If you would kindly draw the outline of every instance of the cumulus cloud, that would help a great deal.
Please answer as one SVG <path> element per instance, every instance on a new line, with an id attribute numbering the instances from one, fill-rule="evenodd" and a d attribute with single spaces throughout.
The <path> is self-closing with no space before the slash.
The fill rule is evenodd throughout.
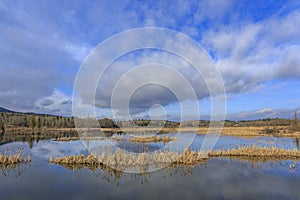
<path id="1" fill-rule="evenodd" d="M 0 37 L 0 90 L 1 106 L 10 108 L 19 111 L 34 111 L 34 103 L 40 98 L 50 96 L 55 88 L 62 84 L 67 83 L 66 76 L 70 77 L 74 76 L 74 72 L 66 74 L 71 69 L 73 64 L 78 63 L 74 58 L 79 56 L 77 50 L 73 48 L 69 48 L 71 42 L 66 39 L 59 27 L 54 24 L 56 19 L 51 16 L 52 12 L 46 12 L 43 6 L 31 6 L 26 2 L 15 5 L 10 0 L 1 6 Z"/>
<path id="2" fill-rule="evenodd" d="M 202 41 L 205 46 L 216 55 L 215 60 L 217 65 L 221 72 L 226 85 L 226 89 L 228 93 L 233 93 L 246 92 L 258 86 L 263 82 L 276 79 L 282 79 L 299 78 L 300 62 L 297 55 L 300 53 L 300 41 L 298 36 L 300 32 L 299 23 L 300 13 L 297 10 L 284 17 L 274 17 L 255 23 L 251 22 L 242 26 L 231 25 L 219 28 L 216 30 L 211 30 L 204 34 Z"/>
<path id="3" fill-rule="evenodd" d="M 264 8 L 265 3 L 254 12 L 243 3 L 236 1 L 181 1 L 177 0 L 171 4 L 165 1 L 151 2 L 103 1 L 91 2 L 59 2 L 48 1 L 32 2 L 28 1 L 24 2 L 0 1 L 0 92 L 1 106 L 20 111 L 33 111 L 37 109 L 41 112 L 63 112 L 70 113 L 71 107 L 69 103 L 71 97 L 63 96 L 64 90 L 71 91 L 75 75 L 81 63 L 90 50 L 100 42 L 113 34 L 132 28 L 147 26 L 159 26 L 174 29 L 187 34 L 204 46 L 215 62 L 222 75 L 227 92 L 233 94 L 237 94 L 257 91 L 265 81 L 300 79 L 299 41 L 300 14 L 297 9 L 296 2 L 278 3 L 273 6 L 266 5 L 271 9 L 267 12 L 258 10 Z M 195 91 L 198 99 L 207 98 L 209 95 L 203 79 L 187 64 L 180 59 L 158 52 L 150 52 L 123 59 L 117 60 L 99 83 L 97 90 L 97 106 L 109 109 L 113 87 L 122 75 L 135 66 L 155 60 L 163 64 L 172 66 L 187 78 Z M 175 102 L 174 95 L 163 88 L 151 85 L 142 89 L 135 93 L 130 101 L 132 107 L 138 112 L 154 103 L 169 105 Z M 140 79 L 159 79 L 167 81 L 174 87 L 178 89 L 182 86 L 181 82 L 167 73 L 159 73 L 153 74 L 145 74 L 141 73 L 123 80 L 123 91 L 135 84 Z M 136 38 L 118 44 L 121 49 Z M 189 99 L 185 92 L 182 88 L 181 95 Z M 213 83 L 215 79 L 206 77 L 209 82 Z M 86 77 L 87 83 L 95 77 Z M 84 105 L 88 102 L 80 102 Z"/>
<path id="4" fill-rule="evenodd" d="M 71 106 L 72 102 L 70 97 L 61 91 L 57 89 L 55 89 L 53 93 L 49 96 L 47 97 L 43 97 L 37 100 L 34 104 L 35 108 L 37 111 L 41 110 L 44 112 L 56 114 L 65 115 L 71 115 Z"/>
<path id="5" fill-rule="evenodd" d="M 108 43 L 109 50 L 102 50 L 103 46 L 98 49 L 95 49 L 85 62 L 81 69 L 76 82 L 76 90 L 83 99 L 85 101 L 92 103 L 96 96 L 96 105 L 102 108 L 114 108 L 121 109 L 129 107 L 134 109 L 134 113 L 144 111 L 154 104 L 159 104 L 165 106 L 175 103 L 191 100 L 195 102 L 211 95 L 221 94 L 223 85 L 221 81 L 217 79 L 216 70 L 208 55 L 194 43 L 184 37 L 180 37 L 180 34 L 174 33 L 170 35 L 171 38 L 164 38 L 162 33 L 169 33 L 162 29 L 156 31 L 154 36 L 152 33 L 153 29 L 149 29 L 144 31 L 136 31 L 129 35 L 129 37 L 138 38 L 142 37 L 142 41 L 134 39 L 126 39 L 125 42 L 118 42 L 119 38 L 113 38 L 112 42 Z M 108 69 L 104 67 L 112 61 L 110 60 L 116 58 L 110 54 L 116 51 L 118 55 L 122 55 L 123 51 L 127 51 L 126 45 L 130 49 L 134 49 L 141 44 L 147 46 L 165 49 L 178 53 L 179 55 L 162 50 L 149 49 L 126 54 L 111 64 Z M 97 81 L 99 81 L 98 87 L 96 87 Z M 201 72 L 197 71 L 196 65 Z M 94 91 L 97 92 L 95 97 Z"/>

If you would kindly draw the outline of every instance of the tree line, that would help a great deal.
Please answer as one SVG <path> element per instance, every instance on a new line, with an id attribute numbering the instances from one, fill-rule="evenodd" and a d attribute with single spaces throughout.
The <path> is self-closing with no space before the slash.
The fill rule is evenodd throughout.
<path id="1" fill-rule="evenodd" d="M 24 113 L 0 113 L 0 132 L 4 132 L 6 128 L 14 128 L 25 127 L 34 129 L 47 128 L 71 128 L 75 127 L 73 117 L 54 116 L 52 115 L 39 114 L 29 113 L 30 114 Z"/>
<path id="2" fill-rule="evenodd" d="M 5 129 L 12 128 L 17 128 L 24 127 L 34 129 L 59 128 L 75 128 L 74 117 L 69 117 L 49 115 L 45 114 L 23 113 L 6 112 L 2 112 L 0 115 L 0 134 L 5 132 Z M 139 119 L 124 121 L 114 121 L 108 118 L 98 119 L 98 124 L 90 125 L 89 128 L 97 127 L 108 128 L 112 128 L 136 126 L 159 127 L 175 128 L 180 126 L 185 127 L 208 127 L 210 123 L 208 120 L 201 120 L 185 121 L 180 123 L 178 122 L 159 120 L 155 120 Z M 287 119 L 273 118 L 254 120 L 245 120 L 237 121 L 225 120 L 223 125 L 229 127 L 238 126 L 289 126 L 295 131 L 300 129 L 300 125 L 297 117 L 297 113 L 295 111 L 294 115 L 294 119 Z M 89 118 L 77 120 L 77 122 L 82 121 L 85 126 L 88 124 Z"/>

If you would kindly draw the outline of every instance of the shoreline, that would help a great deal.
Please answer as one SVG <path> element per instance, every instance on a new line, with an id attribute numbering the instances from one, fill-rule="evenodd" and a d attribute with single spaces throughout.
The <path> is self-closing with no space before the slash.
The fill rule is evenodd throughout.
<path id="1" fill-rule="evenodd" d="M 225 136 L 248 137 L 270 136 L 277 137 L 300 137 L 300 131 L 292 132 L 288 132 L 288 126 L 278 126 L 274 127 L 266 126 L 251 126 L 247 127 L 223 127 L 222 131 L 220 135 Z M 137 127 L 133 128 L 100 128 L 81 128 L 79 129 L 83 136 L 87 132 L 96 132 L 101 131 L 105 133 L 117 133 L 121 134 L 125 132 L 135 134 L 147 134 L 151 133 L 164 134 L 177 132 L 177 131 L 190 133 L 192 132 L 198 134 L 207 134 L 208 128 L 206 127 L 200 127 L 196 128 L 192 127 L 172 128 L 143 127 Z M 7 128 L 6 133 L 1 135 L 9 134 L 24 135 L 41 133 L 42 134 L 51 134 L 60 135 L 57 133 L 70 133 L 78 136 L 78 130 L 75 128 L 49 128 L 33 129 L 25 127 L 20 128 Z M 272 130 L 275 129 L 279 131 L 275 133 L 266 133 L 266 130 Z"/>

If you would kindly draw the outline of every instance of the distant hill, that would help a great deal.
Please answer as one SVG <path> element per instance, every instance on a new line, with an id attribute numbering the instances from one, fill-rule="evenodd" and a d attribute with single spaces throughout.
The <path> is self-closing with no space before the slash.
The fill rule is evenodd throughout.
<path id="1" fill-rule="evenodd" d="M 3 112 L 15 112 L 1 107 L 0 107 L 0 113 Z"/>

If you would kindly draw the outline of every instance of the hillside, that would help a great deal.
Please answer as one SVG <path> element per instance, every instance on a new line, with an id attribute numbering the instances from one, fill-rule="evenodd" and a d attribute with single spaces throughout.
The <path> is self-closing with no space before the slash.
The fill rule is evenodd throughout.
<path id="1" fill-rule="evenodd" d="M 0 112 L 15 112 L 13 111 L 0 107 Z"/>

